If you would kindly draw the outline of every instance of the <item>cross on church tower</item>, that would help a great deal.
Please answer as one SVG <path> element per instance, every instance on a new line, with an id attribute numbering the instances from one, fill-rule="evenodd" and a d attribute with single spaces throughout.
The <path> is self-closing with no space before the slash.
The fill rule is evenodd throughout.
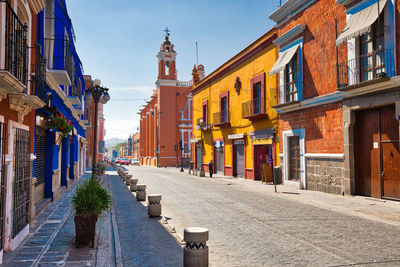
<path id="1" fill-rule="evenodd" d="M 170 31 L 167 26 L 166 29 L 164 31 L 167 37 L 168 36 L 170 35 Z"/>
<path id="2" fill-rule="evenodd" d="M 165 33 L 165 40 L 161 45 L 159 54 L 157 55 L 158 59 L 159 67 L 159 72 L 158 79 L 161 80 L 177 80 L 176 61 L 175 63 L 176 57 L 176 53 L 174 50 L 174 46 L 169 39 L 170 31 L 167 26 L 164 31 Z"/>

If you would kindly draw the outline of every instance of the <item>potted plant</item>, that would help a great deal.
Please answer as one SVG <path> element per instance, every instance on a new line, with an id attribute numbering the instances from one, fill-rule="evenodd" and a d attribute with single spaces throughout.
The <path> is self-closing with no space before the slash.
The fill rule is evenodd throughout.
<path id="1" fill-rule="evenodd" d="M 74 219 L 75 223 L 76 239 L 76 248 L 91 243 L 91 247 L 94 247 L 96 224 L 98 217 L 111 206 L 112 202 L 111 194 L 107 189 L 103 187 L 96 175 L 92 175 L 92 177 L 82 183 L 78 186 L 72 199 L 72 204 L 75 210 L 75 215 Z"/>
<path id="2" fill-rule="evenodd" d="M 67 118 L 61 114 L 58 114 L 56 115 L 53 114 L 49 116 L 48 122 L 48 126 L 51 128 L 56 130 L 60 132 L 62 137 L 64 138 L 68 136 L 68 134 L 72 131 L 74 122 L 72 122 Z"/>

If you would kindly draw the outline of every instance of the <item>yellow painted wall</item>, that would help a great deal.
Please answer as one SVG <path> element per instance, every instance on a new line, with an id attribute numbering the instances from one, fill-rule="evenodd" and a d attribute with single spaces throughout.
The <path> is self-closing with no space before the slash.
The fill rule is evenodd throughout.
<path id="1" fill-rule="evenodd" d="M 278 121 L 277 114 L 271 106 L 277 103 L 275 95 L 276 90 L 270 90 L 276 87 L 276 75 L 269 76 L 269 71 L 274 64 L 277 58 L 277 50 L 276 45 L 272 44 L 212 83 L 193 93 L 193 123 L 194 127 L 193 131 L 195 138 L 200 139 L 200 131 L 195 129 L 197 120 L 202 117 L 202 103 L 208 99 L 208 122 L 214 124 L 213 119 L 213 114 L 220 111 L 219 95 L 229 89 L 229 118 L 231 125 L 230 127 L 221 128 L 213 126 L 211 131 L 203 132 L 203 140 L 205 144 L 203 152 L 203 163 L 208 163 L 213 157 L 213 140 L 220 138 L 224 138 L 225 152 L 225 166 L 232 166 L 231 149 L 231 140 L 228 140 L 228 135 L 243 133 L 247 133 L 251 131 L 274 127 L 277 134 Z M 251 95 L 250 80 L 265 72 L 265 99 L 266 97 L 265 109 L 270 118 L 252 121 L 242 118 L 242 103 L 246 102 L 251 100 Z M 245 144 L 246 150 L 246 169 L 253 169 L 253 143 L 246 134 Z M 242 81 L 242 86 L 239 96 L 235 90 L 234 85 L 238 75 Z M 277 141 L 276 146 L 275 164 L 279 167 L 279 146 Z M 266 35 L 243 52 L 252 48 L 269 37 L 272 32 Z M 232 60 L 225 63 L 229 64 Z M 210 76 L 214 76 L 213 72 Z"/>

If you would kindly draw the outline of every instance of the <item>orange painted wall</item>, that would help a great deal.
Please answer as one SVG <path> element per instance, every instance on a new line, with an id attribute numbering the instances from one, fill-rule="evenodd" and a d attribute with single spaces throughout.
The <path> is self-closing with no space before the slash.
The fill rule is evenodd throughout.
<path id="1" fill-rule="evenodd" d="M 303 99 L 307 99 L 331 93 L 337 92 L 336 51 L 335 17 L 337 18 L 338 26 L 338 33 L 340 33 L 346 24 L 346 17 L 345 8 L 337 3 L 336 0 L 326 0 L 322 1 L 317 1 L 302 12 L 298 14 L 288 22 L 278 27 L 278 37 L 283 35 L 299 24 L 303 24 L 307 25 L 303 35 Z M 343 153 L 343 137 L 342 112 L 340 103 L 335 103 L 301 110 L 285 114 L 281 114 L 279 118 L 279 124 L 280 140 L 282 140 L 282 131 L 293 129 L 305 128 L 306 135 L 306 153 Z M 342 45 L 338 47 L 338 54 L 339 62 L 347 60 L 347 45 Z M 283 142 L 280 142 L 280 151 L 282 151 Z"/>

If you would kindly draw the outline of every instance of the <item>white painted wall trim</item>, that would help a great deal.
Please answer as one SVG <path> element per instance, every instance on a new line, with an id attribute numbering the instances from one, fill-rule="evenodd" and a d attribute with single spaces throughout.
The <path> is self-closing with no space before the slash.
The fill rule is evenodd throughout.
<path id="1" fill-rule="evenodd" d="M 300 189 L 306 189 L 306 175 L 305 152 L 305 130 L 306 129 L 303 128 L 299 129 L 295 129 L 287 131 L 282 131 L 283 139 L 284 162 L 284 168 L 283 172 L 284 176 L 284 182 L 287 183 L 293 183 L 295 182 L 288 179 L 289 175 L 289 150 L 288 141 L 289 137 L 294 136 L 299 136 L 300 150 L 300 156 L 301 180 L 299 184 L 300 185 Z"/>
<path id="2" fill-rule="evenodd" d="M 305 156 L 307 158 L 323 158 L 340 159 L 345 159 L 344 154 L 337 153 L 306 153 Z"/>
<path id="3" fill-rule="evenodd" d="M 13 240 L 12 238 L 12 231 L 13 209 L 13 187 L 14 183 L 13 170 L 14 166 L 13 165 L 14 145 L 15 131 L 17 128 L 29 131 L 29 126 L 19 123 L 15 121 L 9 120 L 8 123 L 8 153 L 5 158 L 10 159 L 6 172 L 7 174 L 7 183 L 5 211 L 5 227 L 4 238 L 5 242 L 4 246 L 6 250 L 11 249 L 12 250 L 16 248 L 29 233 L 29 223 L 20 233 L 19 232 Z"/>
<path id="4" fill-rule="evenodd" d="M 12 241 L 11 248 L 11 250 L 15 250 L 24 240 L 28 235 L 29 233 L 29 229 L 30 225 L 28 223 L 24 228 L 24 229 L 19 232 Z"/>

